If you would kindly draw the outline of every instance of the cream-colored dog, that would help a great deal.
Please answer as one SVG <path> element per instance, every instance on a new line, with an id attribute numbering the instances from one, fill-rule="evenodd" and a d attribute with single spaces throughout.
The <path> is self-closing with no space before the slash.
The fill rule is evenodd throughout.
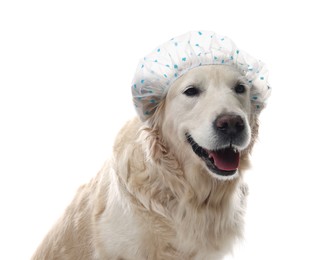
<path id="1" fill-rule="evenodd" d="M 62 217 L 46 237 L 32 258 L 36 260 L 47 259 L 75 260 L 128 259 L 134 260 L 145 259 L 222 259 L 225 254 L 230 252 L 236 240 L 242 237 L 243 221 L 247 189 L 242 178 L 243 172 L 248 166 L 248 157 L 258 133 L 257 114 L 253 113 L 249 94 L 255 87 L 249 87 L 240 72 L 232 66 L 222 65 L 211 65 L 194 68 L 172 83 L 165 98 L 161 103 L 150 120 L 143 124 L 138 118 L 128 122 L 120 132 L 115 142 L 113 156 L 94 179 L 79 189 L 75 198 Z"/>

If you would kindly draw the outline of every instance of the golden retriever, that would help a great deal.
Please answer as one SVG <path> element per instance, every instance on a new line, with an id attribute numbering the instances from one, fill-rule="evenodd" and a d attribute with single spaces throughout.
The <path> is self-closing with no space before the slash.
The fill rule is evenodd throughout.
<path id="1" fill-rule="evenodd" d="M 74 260 L 129 259 L 133 260 L 146 259 L 204 259 L 208 260 L 221 259 L 232 250 L 233 245 L 242 235 L 247 188 L 243 181 L 243 171 L 249 167 L 248 156 L 256 139 L 258 131 L 257 114 L 251 112 L 253 108 L 250 99 L 250 92 L 255 88 L 247 85 L 242 74 L 234 66 L 222 65 L 209 65 L 194 68 L 173 82 L 164 100 L 160 103 L 153 116 L 145 123 L 136 118 L 126 124 L 120 132 L 114 144 L 113 157 L 104 166 L 95 178 L 79 189 L 73 201 L 62 217 L 46 237 L 33 256 L 33 260 L 49 259 Z"/>

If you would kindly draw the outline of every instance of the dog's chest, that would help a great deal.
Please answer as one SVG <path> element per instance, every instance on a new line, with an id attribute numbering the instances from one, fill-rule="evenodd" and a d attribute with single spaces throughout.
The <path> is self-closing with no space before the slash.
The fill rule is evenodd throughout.
<path id="1" fill-rule="evenodd" d="M 230 251 L 234 242 L 241 234 L 243 224 L 244 202 L 244 194 L 241 189 L 236 189 L 219 208 L 218 203 L 214 204 L 209 201 L 204 207 L 198 207 L 193 203 L 185 202 L 178 202 L 169 207 L 162 207 L 161 215 L 152 210 L 148 210 L 139 204 L 135 204 L 127 197 L 123 196 L 119 190 L 117 185 L 111 185 L 108 199 L 105 210 L 99 218 L 97 224 L 99 245 L 103 248 L 105 259 L 197 259 L 220 259 L 223 254 Z M 160 207 L 156 210 L 160 213 Z M 165 210 L 167 215 L 163 217 Z"/>
<path id="2" fill-rule="evenodd" d="M 223 255 L 230 251 L 235 241 L 235 238 L 240 236 L 242 228 L 242 223 L 235 217 L 238 213 L 232 211 L 219 213 L 215 213 L 210 210 L 193 213 L 183 220 L 178 220 L 175 230 L 176 234 L 173 240 L 173 245 L 181 255 L 185 255 L 184 259 L 192 259 L 196 260 L 209 259 L 221 259 Z"/>
<path id="3" fill-rule="evenodd" d="M 100 238 L 108 256 L 113 257 L 110 259 L 193 259 L 197 260 L 202 259 L 221 259 L 222 253 L 229 250 L 236 234 L 234 232 L 232 227 L 238 224 L 234 222 L 233 214 L 222 222 L 222 216 L 217 220 L 211 219 L 211 215 L 202 212 L 189 215 L 185 218 L 181 220 L 175 220 L 175 224 L 171 226 L 156 218 L 150 218 L 146 220 L 135 214 L 129 210 L 124 211 L 122 206 L 114 204 L 112 208 L 101 217 L 100 224 L 101 233 Z"/>

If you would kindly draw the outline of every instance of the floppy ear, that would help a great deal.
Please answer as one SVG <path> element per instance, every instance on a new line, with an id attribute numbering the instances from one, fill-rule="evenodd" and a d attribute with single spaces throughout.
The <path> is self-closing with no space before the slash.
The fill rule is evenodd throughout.
<path id="1" fill-rule="evenodd" d="M 165 108 L 165 97 L 164 99 L 160 101 L 160 102 L 157 106 L 155 110 L 151 116 L 146 122 L 150 128 L 155 129 L 161 129 L 163 121 L 165 114 L 164 116 Z"/>
<path id="2" fill-rule="evenodd" d="M 162 137 L 161 128 L 162 130 L 162 124 L 164 116 L 165 106 L 165 100 L 162 100 L 151 117 L 145 122 L 145 128 L 144 126 L 142 130 L 141 137 L 145 142 L 147 154 L 147 159 L 154 160 L 152 161 L 157 161 L 169 152 L 164 141 Z"/>

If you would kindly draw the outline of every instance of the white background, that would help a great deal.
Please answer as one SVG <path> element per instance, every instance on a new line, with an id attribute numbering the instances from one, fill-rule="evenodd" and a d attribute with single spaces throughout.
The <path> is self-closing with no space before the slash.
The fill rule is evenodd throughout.
<path id="1" fill-rule="evenodd" d="M 130 86 L 138 60 L 160 44 L 173 37 L 191 30 L 212 30 L 231 37 L 240 48 L 261 59 L 268 65 L 273 92 L 266 110 L 262 112 L 260 137 L 252 156 L 253 169 L 246 174 L 250 189 L 246 222 L 246 239 L 236 250 L 234 256 L 226 259 L 309 259 L 308 245 L 309 223 L 308 116 L 309 90 L 308 81 L 309 42 L 308 29 L 309 20 L 305 1 L 193 1 L 139 1 L 135 0 L 125 1 L 27 1 L 1 0 L 0 5 L 0 259 L 11 260 L 28 259 L 44 236 L 69 203 L 79 185 L 87 181 L 97 173 L 110 152 L 115 135 L 124 122 L 135 115 L 130 94 Z"/>

